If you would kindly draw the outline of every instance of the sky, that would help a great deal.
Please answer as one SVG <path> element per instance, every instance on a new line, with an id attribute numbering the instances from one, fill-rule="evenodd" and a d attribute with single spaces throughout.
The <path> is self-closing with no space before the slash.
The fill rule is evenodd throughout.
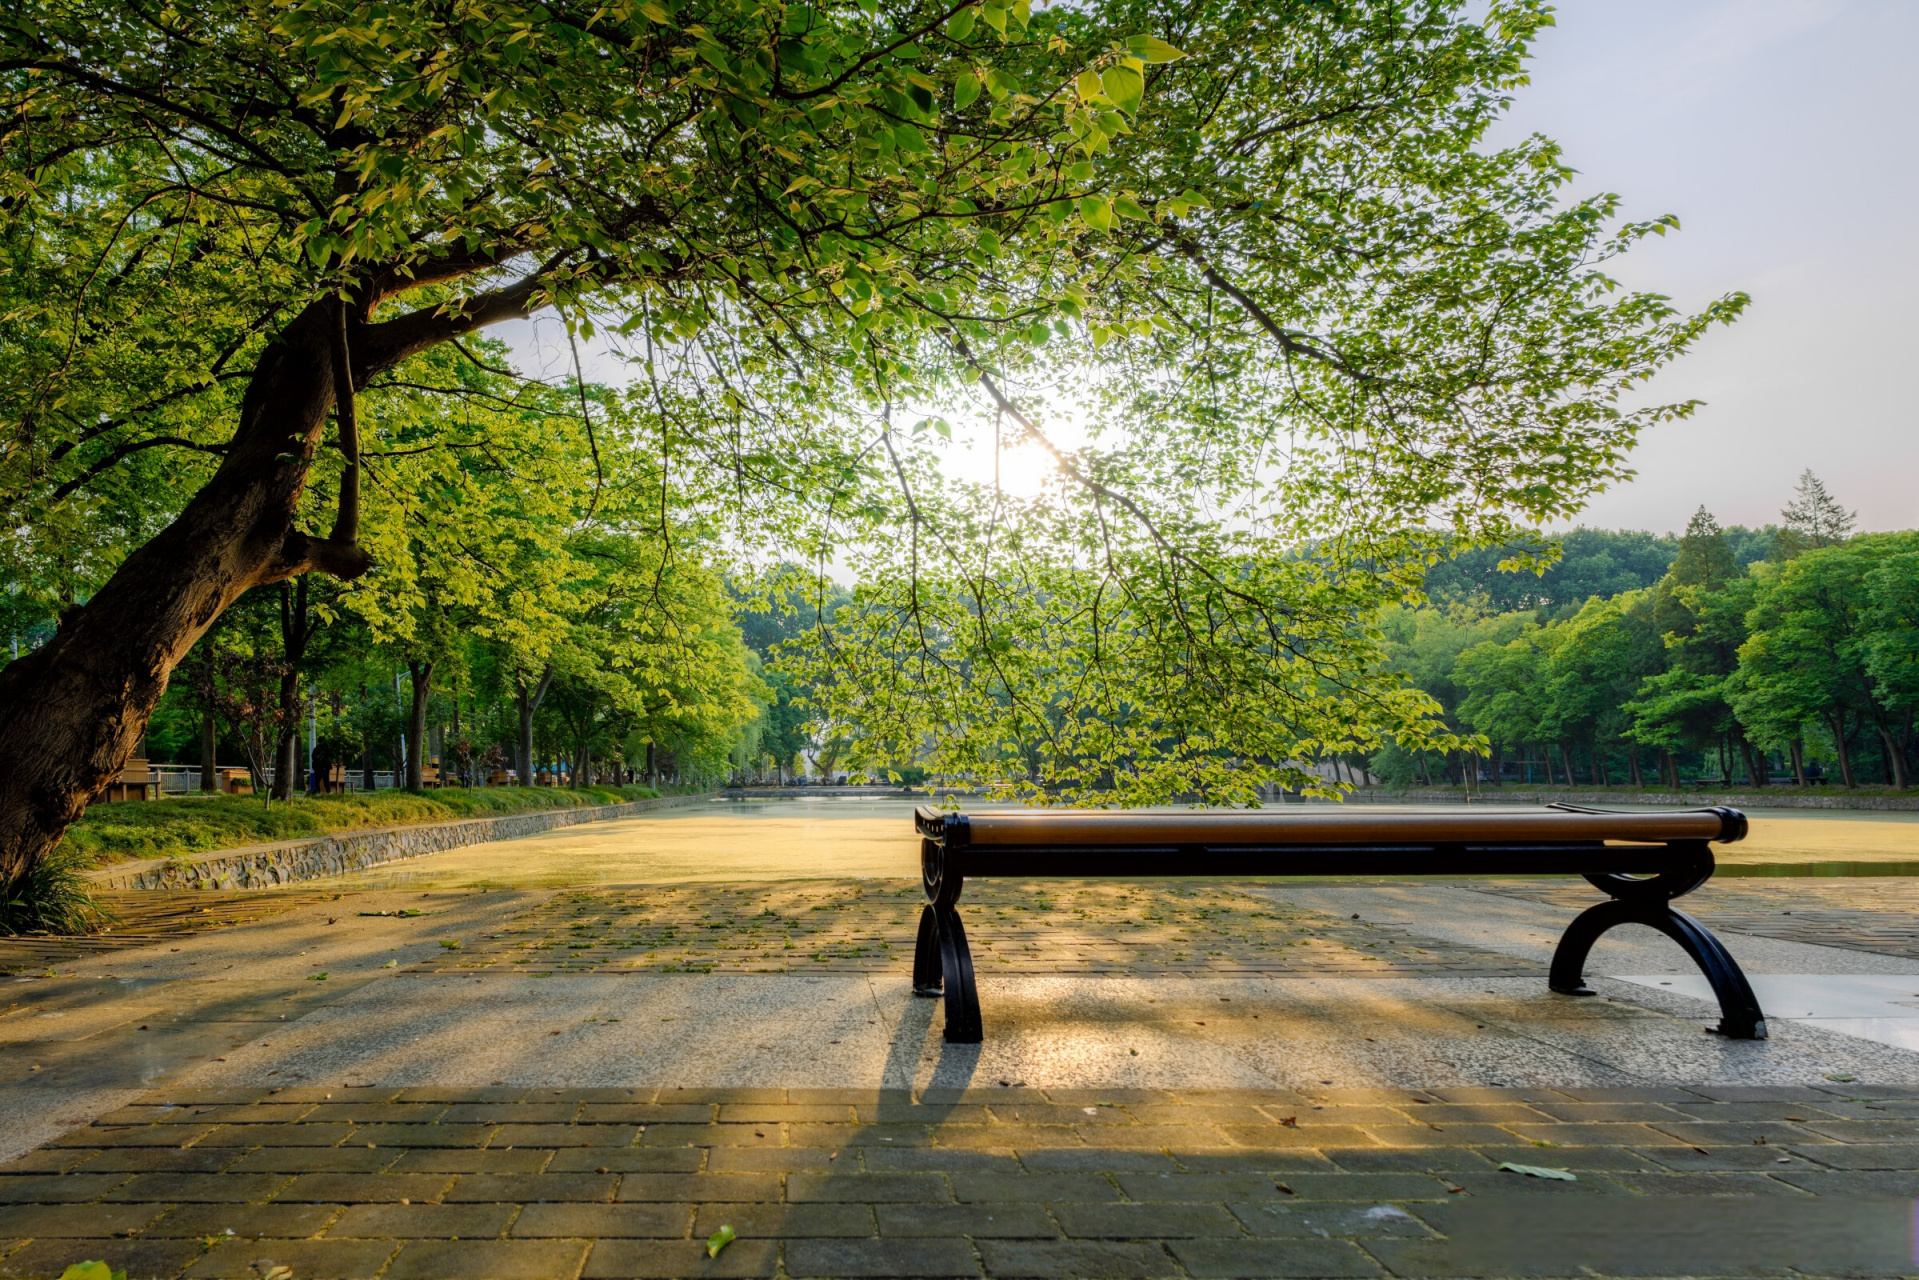
<path id="1" fill-rule="evenodd" d="M 1845 3 L 1838 0 L 1565 0 L 1507 120 L 1507 136 L 1536 131 L 1558 140 L 1581 175 L 1579 193 L 1617 191 L 1629 218 L 1676 213 L 1683 230 L 1637 248 L 1614 272 L 1628 286 L 1666 293 L 1688 309 L 1740 288 L 1753 296 L 1749 312 L 1735 325 L 1715 332 L 1651 384 L 1657 400 L 1705 400 L 1693 418 L 1654 429 L 1632 457 L 1639 477 L 1593 501 L 1579 524 L 1678 531 L 1701 503 L 1727 524 L 1775 522 L 1803 469 L 1812 468 L 1867 530 L 1919 527 L 1919 404 L 1911 386 L 1919 365 L 1919 245 L 1913 236 L 1919 184 L 1919 2 Z"/>
<path id="2" fill-rule="evenodd" d="M 1753 303 L 1738 323 L 1712 332 L 1647 388 L 1651 401 L 1703 400 L 1693 417 L 1651 430 L 1631 459 L 1637 478 L 1597 497 L 1573 524 L 1679 532 L 1701 504 L 1727 525 L 1776 522 L 1803 470 L 1813 469 L 1867 530 L 1919 527 L 1919 407 L 1911 386 L 1919 361 L 1919 246 L 1911 232 L 1919 194 L 1919 0 L 1564 0 L 1495 143 L 1536 131 L 1556 139 L 1579 176 L 1574 195 L 1617 191 L 1628 219 L 1677 214 L 1681 232 L 1644 242 L 1612 269 L 1626 286 L 1663 293 L 1688 310 L 1740 289 Z M 571 362 L 558 322 L 548 317 L 503 331 L 528 371 L 564 377 Z M 602 352 L 585 351 L 589 377 L 624 380 Z M 962 473 L 991 474 L 989 451 L 955 461 Z M 1003 460 L 1035 484 L 1045 464 L 1035 457 Z"/>

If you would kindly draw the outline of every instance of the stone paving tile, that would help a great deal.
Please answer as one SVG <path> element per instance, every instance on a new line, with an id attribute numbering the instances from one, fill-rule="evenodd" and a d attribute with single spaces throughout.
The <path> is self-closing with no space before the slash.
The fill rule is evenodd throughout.
<path id="1" fill-rule="evenodd" d="M 217 1129 L 173 1122 L 156 1106 L 136 1125 L 125 1111 L 13 1163 L 1 1182 L 0 1238 L 0 1276 L 53 1275 L 80 1255 L 125 1259 L 139 1275 L 257 1278 L 263 1259 L 305 1276 L 428 1277 L 782 1275 L 1231 1276 L 1374 1275 L 1386 1245 L 1428 1237 L 1450 1207 L 1493 1201 L 1784 1203 L 1919 1197 L 1919 1138 L 1909 1117 L 1867 1113 L 1869 1093 L 1655 1090 L 1578 1099 L 1569 1090 L 1349 1091 L 1369 1095 L 1303 1103 L 1295 1093 L 1158 1091 L 1100 1102 L 1008 1089 L 969 1103 L 958 1090 L 928 1106 L 904 1094 L 710 1090 L 687 1102 L 588 1101 L 606 1091 L 532 1091 L 521 1101 L 396 1102 L 399 1092 L 349 1104 L 380 1118 L 330 1147 L 287 1140 L 291 1130 L 329 1136 L 340 1127 L 323 1098 L 289 1123 L 282 1094 L 196 1101 L 226 1108 Z M 593 1108 L 676 1106 L 673 1145 L 574 1146 L 601 1132 L 638 1129 Z M 1193 1133 L 1243 1129 L 1286 1136 L 1267 1147 L 1189 1145 Z M 515 1135 L 514 1149 L 424 1140 L 447 1129 Z M 1577 1182 L 1542 1180 L 1497 1170 L 1502 1161 L 1572 1169 Z M 1275 1120 L 1317 1106 L 1319 1118 L 1365 1108 L 1365 1122 L 1280 1125 Z M 722 1223 L 733 1226 L 738 1241 L 712 1260 L 700 1243 Z M 209 1135 L 258 1134 L 256 1145 L 202 1145 Z M 1821 1118 L 1820 1097 L 1866 1118 Z M 258 1123 L 229 1109 L 253 1106 L 283 1114 Z M 447 1121 L 454 1106 L 489 1108 L 474 1121 Z M 1230 1125 L 1221 1114 L 1264 1116 L 1275 1123 Z M 368 1148 L 353 1138 L 372 1129 L 394 1139 Z M 1057 1123 L 1096 1106 L 1097 1122 Z M 420 1105 L 408 1122 L 385 1108 Z M 911 1130 L 917 1145 L 880 1141 Z M 151 1145 L 155 1131 L 188 1143 Z"/>
<path id="2" fill-rule="evenodd" d="M 1787 1148 L 1794 1155 L 1814 1164 L 1840 1170 L 1919 1170 L 1919 1144 L 1860 1143 L 1847 1145 L 1821 1144 L 1800 1149 Z M 1766 1159 L 1762 1154 L 1755 1152 L 1755 1159 Z"/>
<path id="3" fill-rule="evenodd" d="M 1232 1204 L 1226 1206 L 1250 1234 L 1263 1237 L 1369 1238 L 1413 1236 L 1427 1239 L 1433 1232 L 1415 1216 L 1396 1205 L 1383 1203 L 1368 1205 L 1320 1205 Z"/>
<path id="4" fill-rule="evenodd" d="M 549 1173 L 528 1174 L 462 1174 L 443 1197 L 448 1202 L 543 1202 L 566 1201 L 603 1202 L 611 1200 L 620 1182 L 619 1175 L 592 1173 Z"/>
<path id="5" fill-rule="evenodd" d="M 988 1275 L 1057 1278 L 1069 1280 L 1171 1276 L 1178 1274 L 1178 1267 L 1159 1242 L 982 1240 L 977 1243 Z"/>
<path id="6" fill-rule="evenodd" d="M 90 1173 L 47 1174 L 11 1177 L 0 1177 L 0 1204 L 36 1204 L 92 1201 L 131 1179 L 127 1173 L 94 1174 Z"/>
<path id="7" fill-rule="evenodd" d="M 184 1271 L 188 1280 L 258 1280 L 275 1266 L 288 1266 L 296 1277 L 331 1277 L 340 1280 L 371 1280 L 400 1246 L 398 1241 L 331 1240 L 319 1239 L 262 1240 L 236 1241 L 218 1245 Z M 197 1254 L 202 1247 L 196 1242 L 189 1247 Z"/>
<path id="8" fill-rule="evenodd" d="M 511 1205 L 488 1204 L 384 1204 L 352 1206 L 326 1229 L 327 1238 L 428 1238 L 443 1237 L 468 1239 L 494 1237 L 503 1232 L 514 1216 Z"/>
<path id="9" fill-rule="evenodd" d="M 1189 1275 L 1197 1277 L 1311 1277 L 1317 1279 L 1382 1276 L 1387 1272 L 1371 1257 L 1349 1241 L 1320 1241 L 1212 1240 L 1175 1240 L 1169 1246 Z"/>
<path id="10" fill-rule="evenodd" d="M 1045 1210 L 1037 1205 L 977 1204 L 883 1204 L 874 1207 L 882 1236 L 1000 1238 L 1057 1238 L 1060 1229 Z"/>
<path id="11" fill-rule="evenodd" d="M 1149 1238 L 1212 1237 L 1237 1234 L 1237 1220 L 1220 1204 L 1061 1203 L 1049 1206 L 1053 1216 L 1067 1236 L 1077 1238 L 1141 1239 Z"/>
<path id="12" fill-rule="evenodd" d="M 152 1203 L 135 1205 L 48 1205 L 10 1206 L 0 1210 L 0 1239 L 30 1237 L 96 1237 L 131 1233 L 151 1224 L 165 1212 L 164 1204 Z"/>
<path id="13" fill-rule="evenodd" d="M 649 1238 L 674 1239 L 686 1237 L 694 1211 L 690 1205 L 666 1203 L 623 1204 L 574 1203 L 538 1203 L 526 1205 L 513 1223 L 510 1234 L 517 1238 Z"/>
<path id="14" fill-rule="evenodd" d="M 424 1203 L 438 1198 L 452 1181 L 451 1176 L 440 1174 L 391 1174 L 365 1175 L 321 1173 L 297 1176 L 275 1198 L 283 1202 L 355 1203 L 395 1203 L 411 1201 Z"/>
<path id="15" fill-rule="evenodd" d="M 104 1262 L 113 1270 L 125 1270 L 130 1280 L 178 1276 L 188 1263 L 202 1254 L 204 1246 L 198 1241 L 146 1238 L 90 1241 L 84 1251 L 77 1251 L 72 1242 L 52 1239 L 35 1239 L 0 1260 L 0 1277 L 43 1278 L 58 1277 L 67 1266 L 84 1258 Z M 257 1277 L 261 1273 L 248 1271 L 237 1274 Z"/>
<path id="16" fill-rule="evenodd" d="M 142 1235 L 159 1237 L 204 1238 L 231 1234 L 243 1238 L 301 1238 L 316 1235 L 344 1211 L 337 1204 L 200 1204 L 180 1206 L 143 1231 Z M 366 1208 L 361 1206 L 346 1212 L 360 1212 Z"/>
<path id="17" fill-rule="evenodd" d="M 708 1258 L 703 1241 L 602 1240 L 595 1243 L 581 1272 L 582 1280 L 683 1280 L 694 1277 L 751 1278 L 775 1276 L 778 1266 L 778 1245 L 772 1241 L 740 1240 L 725 1249 L 717 1258 Z"/>
<path id="18" fill-rule="evenodd" d="M 205 1152 L 220 1157 L 227 1172 L 293 1173 L 344 1173 L 377 1172 L 394 1165 L 398 1153 L 393 1150 L 329 1147 L 265 1147 L 242 1153 L 232 1147 Z"/>
<path id="19" fill-rule="evenodd" d="M 511 1240 L 459 1241 L 417 1240 L 408 1242 L 382 1274 L 385 1280 L 549 1280 L 576 1275 L 590 1245 L 583 1241 Z"/>
<path id="20" fill-rule="evenodd" d="M 874 1207 L 864 1203 L 821 1203 L 775 1204 L 708 1204 L 699 1207 L 691 1233 L 704 1240 L 724 1225 L 731 1225 L 739 1237 L 806 1238 L 871 1237 L 876 1231 Z M 961 1234 L 956 1232 L 941 1232 L 945 1235 Z"/>

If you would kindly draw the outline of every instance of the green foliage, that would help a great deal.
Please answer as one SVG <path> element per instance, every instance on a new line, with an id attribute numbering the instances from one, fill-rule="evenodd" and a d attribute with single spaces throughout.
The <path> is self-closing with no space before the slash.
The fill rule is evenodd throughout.
<path id="1" fill-rule="evenodd" d="M 1649 589 L 1587 599 L 1576 611 L 1565 605 L 1535 622 L 1522 614 L 1486 615 L 1464 605 L 1388 612 L 1381 627 L 1412 680 L 1496 750 L 1542 751 L 1557 776 L 1574 767 L 1566 749 L 1584 746 L 1595 782 L 1608 779 L 1604 758 L 1624 754 L 1630 770 L 1642 763 L 1638 748 L 1658 748 L 1668 778 L 1680 754 L 1730 772 L 1735 761 L 1761 778 L 1768 752 L 1777 752 L 1799 768 L 1809 760 L 1832 760 L 1846 785 L 1859 784 L 1857 756 L 1875 754 L 1892 786 L 1905 786 L 1919 693 L 1919 533 L 1862 535 L 1822 548 L 1780 542 L 1772 559 L 1743 564 L 1732 538 L 1702 508 L 1681 540 L 1670 571 Z M 1375 756 L 1374 772 L 1398 785 L 1416 772 L 1416 754 L 1388 751 Z M 1518 635 L 1477 637 L 1516 625 Z"/>
<path id="2" fill-rule="evenodd" d="M 60 1280 L 126 1280 L 127 1273 L 124 1268 L 110 1268 L 105 1262 L 95 1261 L 82 1261 L 68 1266 L 62 1273 Z"/>
<path id="3" fill-rule="evenodd" d="M 286 803 L 264 808 L 257 799 L 229 796 L 170 798 L 155 802 L 96 805 L 70 829 L 61 849 L 72 852 L 75 866 L 92 866 L 95 862 L 178 855 L 370 828 L 606 804 L 654 797 L 658 793 L 645 786 L 569 789 L 530 787 L 468 789 L 446 788 L 426 793 L 393 790 L 313 797 L 298 796 Z"/>
<path id="4" fill-rule="evenodd" d="M 1580 527 L 1551 540 L 1559 555 L 1538 575 L 1523 568 L 1500 569 L 1502 562 L 1550 549 L 1535 541 L 1468 550 L 1435 564 L 1425 575 L 1425 592 L 1436 602 L 1475 605 L 1492 612 L 1577 607 L 1592 597 L 1607 597 L 1650 587 L 1666 574 L 1677 551 L 1677 539 L 1639 531 L 1613 531 Z"/>
<path id="5" fill-rule="evenodd" d="M 75 848 L 64 845 L 11 884 L 0 889 L 0 934 L 14 935 L 35 932 L 74 934 L 93 932 L 114 922 L 117 916 L 97 903 L 85 874 L 93 860 Z"/>
<path id="6" fill-rule="evenodd" d="M 908 761 L 1023 796 L 1147 803 L 1182 794 L 1243 801 L 1268 782 L 1315 786 L 1290 762 L 1401 744 L 1456 748 L 1447 706 L 1408 686 L 1375 621 L 1412 598 L 1437 553 L 1510 543 L 1618 480 L 1640 432 L 1691 412 L 1692 402 L 1644 403 L 1644 382 L 1746 302 L 1735 293 L 1690 316 L 1607 275 L 1615 258 L 1674 221 L 1620 222 L 1615 196 L 1572 197 L 1573 170 L 1547 139 L 1487 143 L 1549 10 L 1532 0 L 1492 4 L 1211 0 L 1194 9 L 1112 0 L 1046 7 L 895 0 L 773 10 L 742 0 L 622 1 L 580 13 L 519 0 L 478 9 L 214 0 L 143 21 L 102 0 L 32 0 L 0 21 L 0 95 L 21 129 L 0 170 L 9 233 L 0 244 L 0 395 L 10 432 L 0 459 L 9 577 L 45 602 L 85 594 L 212 472 L 282 325 L 349 298 L 353 348 L 368 365 L 365 540 L 381 566 L 341 601 L 383 652 L 489 671 L 493 706 L 552 679 L 546 733 L 583 757 L 650 744 L 695 769 L 721 768 L 769 698 L 727 616 L 716 567 L 723 544 L 853 565 L 859 591 L 782 657 L 829 748 L 874 769 Z M 633 361 L 624 391 L 521 386 L 450 343 L 474 327 L 555 306 L 571 339 L 610 335 Z M 941 479 L 933 464 L 953 425 L 1053 457 L 1041 499 Z M 288 457 L 273 485 L 305 493 L 302 527 L 324 528 L 341 472 L 329 453 Z M 265 650 L 234 698 L 231 719 L 267 724 Z M 1085 449 L 1057 449 L 1048 424 L 1070 413 L 1089 428 Z"/>

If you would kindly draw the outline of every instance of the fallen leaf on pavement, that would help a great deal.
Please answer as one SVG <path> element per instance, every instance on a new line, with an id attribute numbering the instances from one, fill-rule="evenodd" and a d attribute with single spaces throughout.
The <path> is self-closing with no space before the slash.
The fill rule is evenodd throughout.
<path id="1" fill-rule="evenodd" d="M 1568 1181 L 1578 1181 L 1577 1176 L 1566 1170 L 1506 1162 L 1499 1165 L 1500 1171 L 1511 1172 L 1538 1178 Z"/>

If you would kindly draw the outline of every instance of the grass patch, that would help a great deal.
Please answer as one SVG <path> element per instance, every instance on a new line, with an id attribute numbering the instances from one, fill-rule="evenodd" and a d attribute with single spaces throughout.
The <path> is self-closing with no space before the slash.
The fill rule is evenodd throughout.
<path id="1" fill-rule="evenodd" d="M 116 921 L 116 915 L 98 905 L 92 894 L 92 885 L 83 875 L 93 860 L 82 852 L 64 844 L 0 893 L 0 935 L 46 932 L 68 935 L 93 932 Z"/>
<path id="2" fill-rule="evenodd" d="M 60 848 L 90 865 L 142 858 L 180 856 L 234 847 L 313 837 L 354 830 L 610 804 L 656 797 L 654 789 L 636 786 L 573 789 L 541 787 L 449 788 L 428 792 L 396 790 L 315 797 L 301 796 L 266 806 L 259 797 L 194 795 L 149 802 L 97 804 L 69 829 Z"/>

